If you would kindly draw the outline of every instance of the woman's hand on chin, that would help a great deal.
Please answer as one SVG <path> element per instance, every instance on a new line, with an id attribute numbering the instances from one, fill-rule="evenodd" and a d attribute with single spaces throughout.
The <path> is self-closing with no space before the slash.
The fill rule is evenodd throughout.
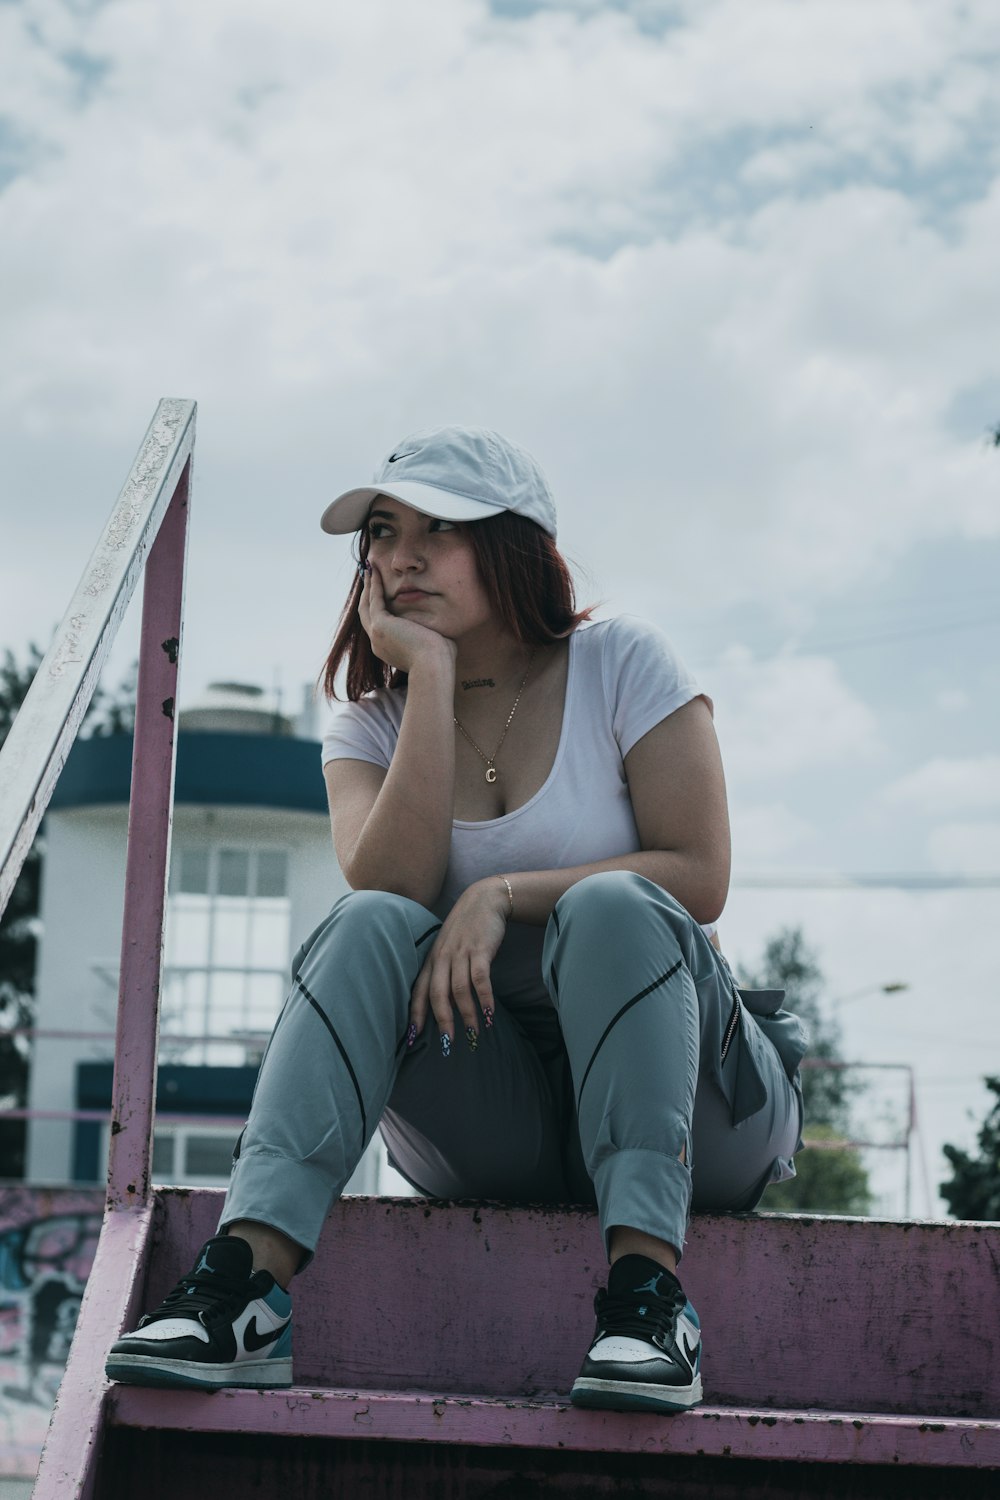
<path id="1" fill-rule="evenodd" d="M 426 660 L 449 660 L 453 666 L 457 656 L 457 647 L 453 641 L 434 630 L 417 622 L 389 612 L 382 580 L 377 568 L 373 564 L 366 574 L 359 606 L 360 623 L 370 639 L 374 653 L 379 659 L 399 671 L 410 673 L 419 662 Z"/>
<path id="2" fill-rule="evenodd" d="M 506 932 L 507 893 L 499 877 L 476 882 L 463 893 L 448 914 L 411 992 L 409 1043 L 415 1041 L 430 1017 L 437 1024 L 443 1053 L 448 1057 L 454 1044 L 462 1041 L 475 1051 L 480 1039 L 480 1021 L 489 1029 L 492 1025 L 495 1006 L 490 977 L 491 965 Z"/>

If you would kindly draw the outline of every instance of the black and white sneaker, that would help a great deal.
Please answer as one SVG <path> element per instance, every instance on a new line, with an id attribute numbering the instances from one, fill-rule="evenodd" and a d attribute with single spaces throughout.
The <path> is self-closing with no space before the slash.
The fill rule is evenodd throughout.
<path id="1" fill-rule="evenodd" d="M 252 1248 L 243 1239 L 221 1236 L 207 1241 L 193 1270 L 184 1277 L 156 1310 L 142 1318 L 136 1330 L 115 1341 L 105 1366 L 108 1378 L 125 1384 L 213 1389 L 225 1386 L 268 1388 L 291 1386 L 292 1378 L 291 1298 L 266 1271 L 253 1272 Z"/>
<path id="2" fill-rule="evenodd" d="M 630 1254 L 619 1259 L 610 1269 L 608 1289 L 599 1291 L 595 1299 L 597 1325 L 594 1340 L 571 1392 L 572 1405 L 591 1408 L 673 1412 L 689 1408 L 701 1401 L 701 1332 L 698 1316 L 676 1277 L 651 1259 Z"/>

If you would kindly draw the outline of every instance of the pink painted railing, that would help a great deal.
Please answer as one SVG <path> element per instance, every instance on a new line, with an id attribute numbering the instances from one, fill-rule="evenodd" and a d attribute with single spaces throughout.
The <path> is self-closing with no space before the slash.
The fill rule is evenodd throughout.
<path id="1" fill-rule="evenodd" d="M 184 578 L 196 408 L 191 400 L 162 400 L 106 525 L 0 754 L 0 913 L 4 909 L 95 689 L 103 665 L 140 576 L 144 584 L 122 944 L 107 1208 L 99 1246 L 33 1493 L 42 1500 L 93 1494 L 106 1391 L 103 1364 L 108 1344 L 132 1313 L 147 1253 L 151 1210 L 149 1188 L 159 997 L 176 749 L 175 713 L 182 630 Z"/>

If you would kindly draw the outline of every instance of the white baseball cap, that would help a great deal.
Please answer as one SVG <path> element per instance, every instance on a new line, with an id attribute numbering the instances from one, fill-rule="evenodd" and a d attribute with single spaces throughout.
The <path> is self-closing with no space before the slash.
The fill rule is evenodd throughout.
<path id="1" fill-rule="evenodd" d="M 488 429 L 447 426 L 414 433 L 396 444 L 376 470 L 370 485 L 345 491 L 328 506 L 321 517 L 322 530 L 332 534 L 346 534 L 362 527 L 375 496 L 386 495 L 433 517 L 455 521 L 475 521 L 507 511 L 532 519 L 554 539 L 557 528 L 555 502 L 539 464 L 526 450 Z"/>

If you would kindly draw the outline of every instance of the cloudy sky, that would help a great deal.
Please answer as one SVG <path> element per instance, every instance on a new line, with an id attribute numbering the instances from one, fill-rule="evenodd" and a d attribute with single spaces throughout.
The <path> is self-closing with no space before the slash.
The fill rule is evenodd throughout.
<path id="1" fill-rule="evenodd" d="M 801 922 L 821 952 L 852 1056 L 914 1064 L 935 1181 L 940 1139 L 969 1141 L 987 1098 L 976 1078 L 999 1065 L 1000 880 L 1000 454 L 988 438 L 1000 415 L 1000 9 L 993 0 L 456 0 L 335 2 L 310 0 L 0 0 L 0 648 L 48 642 L 160 396 L 196 397 L 200 416 L 183 681 L 188 699 L 216 677 L 279 684 L 289 706 L 317 671 L 350 576 L 346 545 L 317 532 L 319 510 L 411 429 L 455 421 L 497 426 L 540 456 L 561 502 L 561 538 L 588 601 L 649 616 L 667 630 L 714 697 L 732 794 L 737 876 L 723 931 L 732 952 L 750 963 L 782 922 Z M 134 654 L 134 618 L 111 663 L 114 677 Z M 895 885 L 831 887 L 830 880 L 879 874 Z"/>

